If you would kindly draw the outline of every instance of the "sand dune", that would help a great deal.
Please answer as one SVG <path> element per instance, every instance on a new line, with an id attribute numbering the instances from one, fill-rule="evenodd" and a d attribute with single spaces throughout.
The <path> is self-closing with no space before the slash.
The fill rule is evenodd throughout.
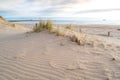
<path id="1" fill-rule="evenodd" d="M 21 30 L 19 29 L 24 30 L 29 30 L 29 29 L 22 26 L 22 25 L 11 23 L 13 22 L 9 22 L 6 20 L 1 16 L 0 17 L 0 29 L 9 30 L 19 30 L 17 29 Z"/>
<path id="2" fill-rule="evenodd" d="M 101 46 L 105 48 L 106 47 L 108 47 L 112 45 L 113 47 L 113 45 L 116 46 L 120 46 L 120 40 L 115 38 L 107 37 L 108 36 L 104 37 L 106 36 L 95 35 L 95 33 L 100 33 L 98 32 L 94 32 L 93 30 L 93 34 L 90 34 L 86 33 L 91 31 L 87 30 L 86 32 L 83 32 L 83 28 L 79 27 L 80 28 L 76 28 L 74 25 L 72 29 L 66 29 L 65 27 L 61 26 L 58 27 L 56 26 L 55 25 L 52 32 L 59 32 L 60 35 L 62 35 L 72 38 L 72 35 L 74 38 L 74 35 L 77 39 L 77 42 L 80 43 L 80 44 L 85 46 L 86 45 L 91 45 L 95 47 L 97 46 Z M 82 32 L 79 30 L 82 29 Z M 92 27 L 90 25 L 87 26 Z"/>
<path id="3" fill-rule="evenodd" d="M 107 48 L 102 47 L 98 46 L 99 47 L 89 46 L 81 46 L 76 43 L 71 41 L 68 37 L 58 36 L 49 32 L 45 31 L 38 33 L 24 33 L 20 31 L 20 32 L 13 31 L 15 32 L 14 34 L 12 30 L 8 32 L 10 34 L 6 34 L 6 32 L 1 32 L 2 36 L 2 38 L 0 35 L 0 80 L 119 80 L 120 78 L 120 47 L 118 46 L 111 46 Z M 66 35 L 77 34 L 76 32 L 72 31 L 72 33 L 68 31 L 64 31 Z M 98 39 L 98 35 L 97 38 L 94 35 L 88 42 L 91 40 L 95 40 Z M 88 37 L 90 36 L 91 37 L 93 35 L 87 35 Z M 81 34 L 83 36 L 84 34 L 85 33 Z M 101 39 L 100 37 L 100 41 L 102 41 Z M 3 31 L 5 30 L 0 30 Z"/>

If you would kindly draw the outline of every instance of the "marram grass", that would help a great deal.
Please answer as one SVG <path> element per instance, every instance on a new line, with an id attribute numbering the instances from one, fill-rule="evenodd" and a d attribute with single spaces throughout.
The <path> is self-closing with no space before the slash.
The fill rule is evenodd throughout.
<path id="1" fill-rule="evenodd" d="M 34 32 L 42 32 L 40 31 L 46 30 L 51 31 L 52 30 L 53 22 L 50 20 L 40 20 L 40 22 L 34 26 L 33 31 Z"/>

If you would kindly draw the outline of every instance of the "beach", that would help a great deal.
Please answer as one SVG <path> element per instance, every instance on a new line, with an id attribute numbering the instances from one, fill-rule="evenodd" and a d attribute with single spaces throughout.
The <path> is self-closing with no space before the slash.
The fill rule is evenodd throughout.
<path id="1" fill-rule="evenodd" d="M 32 32 L 31 32 L 33 28 L 33 25 L 20 25 L 15 27 L 15 28 L 10 25 L 7 24 L 7 27 L 4 22 L 0 22 L 0 75 L 0 80 L 119 80 L 120 78 L 120 34 L 119 28 L 120 30 L 120 25 L 105 25 L 101 24 L 97 25 L 93 24 L 79 25 L 73 25 L 72 29 L 66 29 L 65 30 L 64 25 L 59 25 L 55 26 L 52 32 L 50 32 L 46 30 L 38 33 Z M 73 34 L 76 36 L 79 41 L 84 41 L 79 44 L 73 40 L 71 41 Z M 59 26 L 60 32 L 60 36 L 57 36 L 55 32 L 58 26 Z M 108 32 L 110 32 L 110 36 L 108 36 Z"/>

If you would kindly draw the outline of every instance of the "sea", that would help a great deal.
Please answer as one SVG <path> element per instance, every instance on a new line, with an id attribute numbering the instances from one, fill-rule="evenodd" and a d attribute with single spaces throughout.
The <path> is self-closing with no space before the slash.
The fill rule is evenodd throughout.
<path id="1" fill-rule="evenodd" d="M 46 19 L 48 18 L 33 19 L 25 18 L 27 19 L 23 18 L 25 19 L 20 18 L 18 19 L 8 19 L 8 21 L 12 21 L 11 20 L 15 23 L 22 24 L 34 24 L 39 23 L 40 20 L 51 20 L 56 24 L 109 24 L 116 25 L 120 25 L 120 19 L 118 20 L 102 19 L 98 19 L 86 18 L 71 18 L 73 19 L 69 18 L 64 19 L 66 18 L 50 18 Z"/>
<path id="2" fill-rule="evenodd" d="M 51 20 L 56 24 L 107 24 L 116 25 L 120 25 L 120 20 Z M 36 21 L 32 20 L 30 21 L 16 21 L 13 23 L 24 24 L 34 24 L 39 23 L 40 20 L 34 20 Z"/>

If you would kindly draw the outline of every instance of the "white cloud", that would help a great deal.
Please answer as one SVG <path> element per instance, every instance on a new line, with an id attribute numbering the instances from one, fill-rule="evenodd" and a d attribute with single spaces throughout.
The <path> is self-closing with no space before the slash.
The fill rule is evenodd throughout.
<path id="1" fill-rule="evenodd" d="M 120 12 L 120 11 L 108 12 L 106 12 L 102 11 L 104 12 L 94 13 L 89 13 L 90 10 L 95 10 L 102 9 L 100 10 L 105 9 L 113 9 L 120 8 L 120 4 L 119 6 L 120 0 L 0 0 L 0 12 L 6 12 L 10 12 L 10 14 L 7 14 L 5 13 L 4 16 L 11 16 L 28 17 L 36 17 L 47 16 L 64 17 L 86 17 L 101 18 L 102 16 L 111 17 L 111 14 L 113 19 L 114 15 L 115 14 Z M 82 11 L 86 11 L 87 14 L 83 14 L 79 13 Z M 0 15 L 2 14 L 3 16 L 3 13 L 0 13 Z M 88 10 L 88 14 L 87 12 Z M 12 12 L 14 13 L 11 13 Z M 98 16 L 99 15 L 101 16 Z"/>

